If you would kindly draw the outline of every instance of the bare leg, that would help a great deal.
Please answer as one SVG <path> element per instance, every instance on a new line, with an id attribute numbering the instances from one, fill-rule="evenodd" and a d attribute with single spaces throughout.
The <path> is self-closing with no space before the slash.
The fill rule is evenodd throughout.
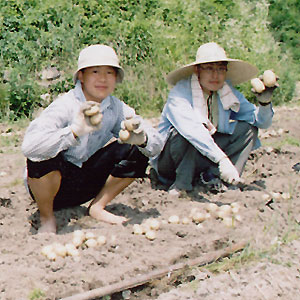
<path id="1" fill-rule="evenodd" d="M 53 210 L 53 202 L 56 195 L 59 189 L 61 181 L 61 176 L 59 171 L 53 171 L 40 178 L 28 178 L 28 184 L 33 194 L 39 210 L 40 212 L 40 216 L 41 226 L 37 233 L 47 232 L 48 233 L 56 233 L 56 221 Z"/>
<path id="2" fill-rule="evenodd" d="M 107 204 L 111 201 L 129 185 L 136 179 L 134 178 L 120 178 L 114 177 L 110 175 L 107 180 L 105 184 L 99 193 L 92 202 L 89 207 L 89 212 L 90 216 L 100 221 L 101 221 L 113 224 L 121 224 L 127 220 L 125 217 L 117 216 L 109 212 L 104 209 Z"/>

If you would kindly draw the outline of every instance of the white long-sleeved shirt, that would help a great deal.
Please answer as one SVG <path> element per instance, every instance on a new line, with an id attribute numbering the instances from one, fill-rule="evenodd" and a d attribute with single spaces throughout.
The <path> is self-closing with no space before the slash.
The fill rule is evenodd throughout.
<path id="1" fill-rule="evenodd" d="M 113 137 L 117 138 L 121 127 L 121 123 L 125 118 L 126 115 L 134 113 L 133 109 L 115 97 L 110 95 L 101 102 L 100 108 L 103 115 L 102 121 L 100 129 L 92 133 L 79 137 L 75 138 L 70 128 L 71 125 L 80 108 L 81 104 L 86 101 L 85 97 L 82 91 L 81 83 L 78 81 L 74 89 L 59 97 L 54 101 L 43 111 L 39 117 L 32 121 L 26 131 L 22 145 L 22 151 L 24 156 L 35 162 L 46 160 L 55 157 L 58 153 L 63 152 L 65 159 L 81 168 L 83 162 L 87 161 L 93 154 L 107 144 Z M 144 148 L 139 147 L 139 150 L 145 155 L 149 157 L 156 155 L 161 151 L 163 144 L 162 139 L 158 131 L 148 124 L 145 120 L 141 119 L 142 125 L 147 135 L 148 139 L 147 146 Z"/>

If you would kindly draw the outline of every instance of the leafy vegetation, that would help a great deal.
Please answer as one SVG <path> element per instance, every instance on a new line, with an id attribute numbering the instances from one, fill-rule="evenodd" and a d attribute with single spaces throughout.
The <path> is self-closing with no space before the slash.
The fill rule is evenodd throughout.
<path id="1" fill-rule="evenodd" d="M 39 95 L 49 93 L 53 99 L 59 94 L 73 87 L 72 75 L 77 63 L 77 58 L 81 49 L 90 44 L 103 43 L 112 46 L 117 52 L 126 71 L 125 82 L 118 87 L 115 94 L 126 102 L 135 107 L 139 113 L 157 114 L 161 111 L 169 89 L 164 79 L 168 72 L 195 59 L 195 53 L 202 43 L 213 41 L 217 42 L 225 48 L 229 56 L 246 60 L 256 65 L 261 71 L 272 67 L 280 77 L 281 88 L 276 91 L 274 99 L 275 105 L 291 101 L 298 76 L 299 53 L 295 50 L 299 42 L 296 38 L 298 23 L 297 17 L 300 7 L 296 0 L 277 1 L 257 0 L 203 0 L 199 1 L 153 0 L 8 0 L 0 2 L 0 73 L 2 80 L 0 87 L 0 118 L 16 119 L 24 115 L 31 117 L 34 108 L 44 105 Z M 60 79 L 43 86 L 40 75 L 45 68 L 53 66 L 62 72 Z M 251 101 L 255 101 L 248 82 L 238 87 Z M 290 17 L 286 18 L 286 12 Z"/>

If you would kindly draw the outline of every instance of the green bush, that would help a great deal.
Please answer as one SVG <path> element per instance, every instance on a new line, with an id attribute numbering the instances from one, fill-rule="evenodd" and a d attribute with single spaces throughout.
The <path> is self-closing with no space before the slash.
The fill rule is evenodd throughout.
<path id="1" fill-rule="evenodd" d="M 125 69 L 126 75 L 124 83 L 117 88 L 115 95 L 132 105 L 141 114 L 159 114 L 166 99 L 169 89 L 165 81 L 166 74 L 175 68 L 193 61 L 198 47 L 203 43 L 213 41 L 220 43 L 226 50 L 229 56 L 246 60 L 256 65 L 261 71 L 272 67 L 280 77 L 281 88 L 275 93 L 274 101 L 278 104 L 288 102 L 292 98 L 294 87 L 294 78 L 297 78 L 297 66 L 291 62 L 292 55 L 296 56 L 293 43 L 282 43 L 284 32 L 280 36 L 275 33 L 284 20 L 276 18 L 282 7 L 288 7 L 283 0 L 273 9 L 275 1 L 270 1 L 246 0 L 203 0 L 199 1 L 189 0 L 182 1 L 172 0 L 36 0 L 8 0 L 0 2 L 0 63 L 3 88 L 6 92 L 4 97 L 0 92 L 0 117 L 18 118 L 24 115 L 30 117 L 35 107 L 43 105 L 40 98 L 42 93 L 50 93 L 53 98 L 73 87 L 72 74 L 76 67 L 78 55 L 81 49 L 90 44 L 104 43 L 113 47 L 121 58 L 121 63 Z M 62 78 L 49 84 L 48 89 L 40 84 L 39 75 L 42 70 L 53 65 L 62 72 Z M 299 12 L 299 4 L 294 0 L 285 2 L 294 4 L 295 12 L 289 12 L 292 17 L 287 26 L 297 28 L 296 12 Z M 250 91 L 249 82 L 238 87 L 251 101 L 255 101 Z M 288 31 L 285 38 L 288 39 Z"/>

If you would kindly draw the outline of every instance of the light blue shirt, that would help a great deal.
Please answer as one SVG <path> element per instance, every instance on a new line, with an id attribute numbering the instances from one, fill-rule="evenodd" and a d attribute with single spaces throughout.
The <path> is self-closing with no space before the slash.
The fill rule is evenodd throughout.
<path id="1" fill-rule="evenodd" d="M 83 162 L 87 161 L 94 153 L 103 147 L 113 138 L 118 138 L 121 122 L 125 119 L 124 115 L 128 115 L 127 111 L 135 111 L 124 103 L 115 97 L 110 95 L 101 102 L 100 108 L 103 115 L 102 121 L 100 129 L 92 133 L 76 138 L 74 136 L 70 128 L 73 120 L 79 111 L 81 104 L 86 101 L 85 97 L 82 91 L 81 84 L 78 80 L 75 88 L 71 90 L 67 93 L 59 97 L 54 101 L 43 111 L 39 117 L 32 121 L 26 131 L 22 145 L 22 151 L 25 156 L 31 160 L 36 162 L 50 159 L 54 157 L 59 153 L 63 151 L 64 157 L 70 162 L 81 167 Z M 146 148 L 137 147 L 143 154 L 149 157 L 156 155 L 161 151 L 163 144 L 162 139 L 158 131 L 141 118 L 142 126 L 147 134 L 148 140 Z"/>
<path id="2" fill-rule="evenodd" d="M 225 155 L 214 141 L 206 127 L 204 126 L 193 107 L 193 103 L 191 85 L 191 76 L 178 82 L 171 90 L 161 116 L 161 120 L 159 124 L 158 129 L 162 136 L 165 144 L 171 130 L 172 126 L 203 155 L 207 157 L 213 162 L 218 163 Z M 238 121 L 244 121 L 258 128 L 267 128 L 271 125 L 273 114 L 272 105 L 261 106 L 257 107 L 251 103 L 236 89 L 228 82 L 227 82 L 240 103 L 240 107 L 238 112 L 224 109 L 218 96 L 218 108 L 219 114 L 217 131 L 223 133 L 232 134 Z M 153 166 L 156 167 L 157 156 L 152 161 Z M 258 139 L 255 148 L 260 145 Z"/>

